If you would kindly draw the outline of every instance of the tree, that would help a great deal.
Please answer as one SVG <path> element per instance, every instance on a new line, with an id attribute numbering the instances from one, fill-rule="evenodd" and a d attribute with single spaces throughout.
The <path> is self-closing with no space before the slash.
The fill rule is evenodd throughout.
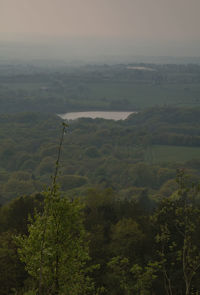
<path id="1" fill-rule="evenodd" d="M 141 247 L 144 240 L 144 235 L 137 222 L 130 218 L 124 218 L 120 220 L 112 227 L 111 240 L 111 250 L 114 255 L 123 255 L 124 257 L 128 257 L 131 261 L 131 262 L 137 259 L 138 260 Z"/>
<path id="2" fill-rule="evenodd" d="M 44 211 L 42 214 L 36 213 L 28 228 L 28 235 L 20 236 L 16 238 L 19 248 L 18 250 L 21 261 L 25 263 L 26 270 L 33 279 L 34 291 L 40 295 L 53 294 L 69 294 L 73 295 L 80 294 L 85 294 L 87 290 L 91 288 L 87 274 L 86 263 L 89 260 L 88 247 L 86 240 L 87 235 L 84 229 L 83 222 L 82 207 L 78 201 L 71 202 L 66 198 L 62 198 L 59 191 L 56 183 L 57 179 L 61 149 L 63 138 L 65 132 L 66 124 L 63 124 L 63 127 L 55 170 L 52 185 L 45 194 L 44 205 Z"/>
<path id="3" fill-rule="evenodd" d="M 137 264 L 131 266 L 128 258 L 121 256 L 116 256 L 109 261 L 107 265 L 110 270 L 110 280 L 112 285 L 113 283 L 113 288 L 121 291 L 117 294 L 122 294 L 128 295 L 135 294 L 144 295 L 148 295 L 152 294 L 152 286 L 154 281 L 157 277 L 157 274 L 160 268 L 159 263 L 154 263 L 148 262 L 147 266 L 143 267 Z M 113 294 L 116 294 L 115 290 Z"/>
<path id="4" fill-rule="evenodd" d="M 123 294 L 127 295 L 131 294 L 131 291 L 133 291 L 133 283 L 131 274 L 130 269 L 130 262 L 128 258 L 121 256 L 116 256 L 111 259 L 107 264 L 109 271 L 108 275 L 109 279 L 109 283 L 112 287 L 111 295 L 112 294 Z"/>
<path id="5" fill-rule="evenodd" d="M 183 171 L 180 171 L 178 175 L 177 180 L 179 187 L 178 191 L 168 198 L 163 199 L 157 211 L 154 216 L 154 219 L 157 230 L 156 241 L 159 246 L 158 252 L 162 271 L 164 279 L 164 283 L 166 294 L 171 295 L 178 292 L 181 288 L 186 295 L 189 295 L 191 291 L 193 279 L 194 279 L 200 267 L 200 252 L 199 248 L 200 238 L 200 231 L 199 227 L 200 219 L 200 210 L 198 202 L 199 185 L 193 185 L 188 183 L 187 179 L 184 175 Z"/>
<path id="6" fill-rule="evenodd" d="M 44 215 L 36 214 L 34 219 L 28 229 L 29 235 L 18 237 L 19 253 L 21 261 L 23 261 L 29 274 L 34 280 L 36 289 L 39 289 L 39 294 L 79 294 L 81 289 L 82 294 L 85 294 L 88 279 L 85 270 L 86 262 L 89 260 L 88 247 L 86 240 L 86 233 L 83 226 L 82 210 L 81 205 L 77 202 L 71 202 L 65 198 L 61 198 L 57 190 L 54 195 L 47 194 L 45 198 Z"/>
<path id="7" fill-rule="evenodd" d="M 17 248 L 15 243 L 13 239 L 13 232 L 9 231 L 0 234 L 0 294 L 4 295 L 11 294 L 11 293 L 14 288 L 16 289 L 20 289 L 23 285 L 23 281 L 27 278 L 27 275 L 24 269 L 24 267 L 17 254 Z"/>

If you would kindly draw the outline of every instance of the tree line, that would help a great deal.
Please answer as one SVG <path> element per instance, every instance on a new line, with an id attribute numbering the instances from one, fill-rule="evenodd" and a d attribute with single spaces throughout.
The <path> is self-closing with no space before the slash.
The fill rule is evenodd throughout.
<path id="1" fill-rule="evenodd" d="M 192 175 L 194 180 L 199 177 L 200 167 L 197 149 L 196 156 L 192 156 L 193 150 L 185 150 L 185 147 L 199 148 L 198 142 L 200 126 L 199 118 L 200 112 L 198 108 L 185 109 L 185 108 L 158 107 L 131 115 L 127 120 L 115 122 L 111 120 L 95 119 L 81 119 L 71 123 L 63 145 L 62 165 L 59 177 L 59 181 L 62 192 L 79 195 L 83 194 L 92 186 L 110 187 L 124 198 L 131 197 L 134 193 L 137 197 L 141 191 L 146 188 L 154 199 L 158 194 L 166 194 L 173 182 L 177 168 L 184 167 Z M 21 114 L 0 115 L 0 135 L 1 139 L 0 156 L 0 203 L 2 204 L 20 195 L 38 193 L 43 189 L 45 184 L 49 184 L 56 160 L 58 131 L 61 118 L 52 115 L 32 113 L 19 113 Z M 172 147 L 178 147 L 183 156 L 180 161 L 178 153 L 176 161 L 168 158 L 168 146 Z M 154 152 L 154 147 L 165 149 L 166 158 L 158 159 L 159 155 Z"/>
<path id="2" fill-rule="evenodd" d="M 7 294 L 131 294 L 199 294 L 200 290 L 200 257 L 199 240 L 200 204 L 199 183 L 194 184 L 180 169 L 176 177 L 177 189 L 172 192 L 170 196 L 164 196 L 155 202 L 150 199 L 147 192 L 143 191 L 137 200 L 129 199 L 122 199 L 111 189 L 91 189 L 80 199 L 73 200 L 61 195 L 57 187 L 42 194 L 20 197 L 1 207 L 0 212 L 0 266 L 1 271 L 0 282 L 0 294 Z"/>

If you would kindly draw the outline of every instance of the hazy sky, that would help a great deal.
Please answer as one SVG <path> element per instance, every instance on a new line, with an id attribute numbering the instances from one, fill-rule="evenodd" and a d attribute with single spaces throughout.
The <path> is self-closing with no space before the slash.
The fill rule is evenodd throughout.
<path id="1" fill-rule="evenodd" d="M 76 58 L 81 57 L 81 55 L 126 55 L 181 56 L 200 56 L 200 0 L 0 0 L 0 40 L 19 41 L 20 47 L 0 47 L 0 55 L 10 54 L 10 56 L 23 56 L 31 51 L 39 56 L 46 55 L 57 57 L 72 55 Z M 21 41 L 40 41 L 37 46 L 26 48 Z M 47 47 L 42 48 L 42 44 Z"/>
<path id="2" fill-rule="evenodd" d="M 100 37 L 105 36 L 134 38 L 156 40 L 154 39 L 183 40 L 187 41 L 200 39 L 200 19 L 199 15 L 200 11 L 200 0 L 0 0 L 0 36 L 10 33 L 25 33 L 46 34 L 54 36 L 59 36 L 63 35 L 70 36 L 93 36 Z"/>

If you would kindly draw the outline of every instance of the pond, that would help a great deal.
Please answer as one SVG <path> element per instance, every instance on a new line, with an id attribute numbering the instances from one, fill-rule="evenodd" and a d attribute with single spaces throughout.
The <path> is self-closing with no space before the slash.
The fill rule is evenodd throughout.
<path id="1" fill-rule="evenodd" d="M 138 112 L 130 112 L 112 111 L 90 111 L 86 112 L 74 112 L 62 114 L 59 114 L 60 117 L 65 120 L 75 120 L 79 118 L 90 118 L 94 119 L 97 118 L 101 118 L 111 120 L 116 120 L 114 121 L 121 120 L 125 120 L 131 114 L 136 113 Z"/>

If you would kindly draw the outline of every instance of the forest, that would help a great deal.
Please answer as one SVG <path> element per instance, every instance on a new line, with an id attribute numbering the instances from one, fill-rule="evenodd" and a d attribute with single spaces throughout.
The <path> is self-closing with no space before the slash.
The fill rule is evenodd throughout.
<path id="1" fill-rule="evenodd" d="M 85 110 L 87 111 L 92 110 L 126 110 L 137 111 L 148 107 L 169 105 L 180 106 L 199 106 L 200 102 L 199 98 L 200 92 L 200 65 L 196 64 L 166 64 L 162 65 L 158 64 L 134 64 L 94 65 L 96 64 L 74 67 L 65 65 L 52 67 L 34 65 L 26 63 L 22 64 L 12 64 L 6 63 L 1 65 L 0 70 L 0 93 L 1 113 L 32 111 L 52 113 L 58 113 Z"/>
<path id="2" fill-rule="evenodd" d="M 177 65 L 129 64 L 131 65 L 99 66 L 90 65 L 80 68 L 41 69 L 29 66 L 16 66 L 15 73 L 6 65 L 0 70 L 0 140 L 0 294 L 36 295 L 53 294 L 91 295 L 109 294 L 114 295 L 147 294 L 186 295 L 200 293 L 200 233 L 199 229 L 200 215 L 200 108 L 199 103 L 200 83 L 200 67 L 196 65 Z M 125 120 L 83 119 L 63 123 L 57 113 L 92 109 L 97 110 L 138 110 Z M 150 69 L 142 71 L 141 66 Z"/>

